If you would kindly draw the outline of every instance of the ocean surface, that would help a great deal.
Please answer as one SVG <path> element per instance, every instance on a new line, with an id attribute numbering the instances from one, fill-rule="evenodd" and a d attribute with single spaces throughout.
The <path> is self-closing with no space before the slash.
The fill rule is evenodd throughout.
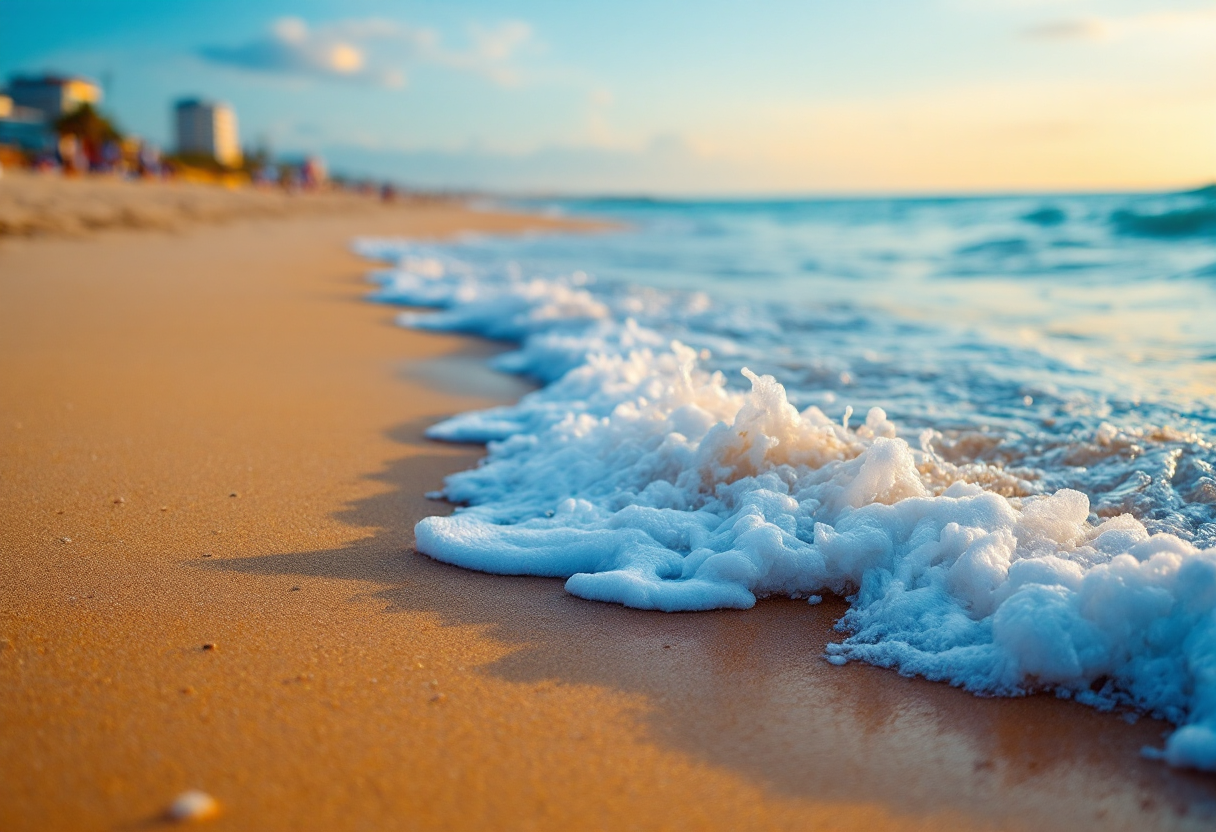
<path id="1" fill-rule="evenodd" d="M 1011 695 L 1047 690 L 1100 707 L 1162 716 L 1179 726 L 1162 748 L 1144 751 L 1177 766 L 1216 768 L 1216 186 L 1186 193 L 972 198 L 749 201 L 573 200 L 523 202 L 522 209 L 613 220 L 620 230 L 513 238 L 469 237 L 443 247 L 390 240 L 359 240 L 357 251 L 392 265 L 374 273 L 376 301 L 434 309 L 405 311 L 403 326 L 477 334 L 517 345 L 492 363 L 545 385 L 513 406 L 459 415 L 431 429 L 435 438 L 490 443 L 481 467 L 449 477 L 442 495 L 461 506 L 451 517 L 428 518 L 416 527 L 418 549 L 437 559 L 493 573 L 560 576 L 579 597 L 671 612 L 751 606 L 763 597 L 842 595 L 852 604 L 826 660 L 870 662 L 990 694 Z"/>

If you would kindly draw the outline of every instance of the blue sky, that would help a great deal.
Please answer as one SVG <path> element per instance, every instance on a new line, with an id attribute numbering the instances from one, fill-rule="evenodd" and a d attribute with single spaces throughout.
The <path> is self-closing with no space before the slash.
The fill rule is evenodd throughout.
<path id="1" fill-rule="evenodd" d="M 621 0 L 611 3 L 529 2 L 341 2 L 1 0 L 0 72 L 56 70 L 109 78 L 108 107 L 126 128 L 167 143 L 172 99 L 193 93 L 229 100 L 237 110 L 244 144 L 264 142 L 283 152 L 321 151 L 337 169 L 398 177 L 421 185 L 540 191 L 616 191 L 676 193 L 905 192 L 1182 186 L 1216 179 L 1216 3 L 1174 0 L 879 0 L 729 3 Z"/>

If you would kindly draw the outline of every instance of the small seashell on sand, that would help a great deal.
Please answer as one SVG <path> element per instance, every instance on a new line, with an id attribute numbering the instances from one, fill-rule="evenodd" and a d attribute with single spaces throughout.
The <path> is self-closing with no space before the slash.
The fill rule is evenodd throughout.
<path id="1" fill-rule="evenodd" d="M 208 794 L 199 790 L 188 790 L 177 796 L 167 809 L 165 814 L 169 819 L 180 822 L 192 822 L 205 820 L 215 817 L 219 812 L 219 803 Z"/>

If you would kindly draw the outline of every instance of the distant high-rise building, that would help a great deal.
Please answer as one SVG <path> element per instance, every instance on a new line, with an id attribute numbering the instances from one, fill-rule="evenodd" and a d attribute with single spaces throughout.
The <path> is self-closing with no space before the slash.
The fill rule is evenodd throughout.
<path id="1" fill-rule="evenodd" d="M 87 79 L 49 75 L 39 76 L 17 76 L 10 77 L 6 95 L 0 95 L 0 144 L 11 145 L 33 152 L 43 152 L 54 148 L 56 140 L 54 124 L 59 118 L 76 110 L 83 104 L 98 105 L 103 95 L 98 85 Z"/>
<path id="2" fill-rule="evenodd" d="M 84 104 L 98 105 L 102 98 L 102 89 L 94 82 L 84 78 L 47 75 L 38 77 L 26 76 L 16 76 L 10 79 L 8 93 L 14 105 L 42 112 L 48 120 L 54 120 L 77 109 Z"/>
<path id="3" fill-rule="evenodd" d="M 240 165 L 242 156 L 239 144 L 236 117 L 231 107 L 223 103 L 192 98 L 178 101 L 175 106 L 175 123 L 178 154 L 205 155 L 226 165 Z"/>

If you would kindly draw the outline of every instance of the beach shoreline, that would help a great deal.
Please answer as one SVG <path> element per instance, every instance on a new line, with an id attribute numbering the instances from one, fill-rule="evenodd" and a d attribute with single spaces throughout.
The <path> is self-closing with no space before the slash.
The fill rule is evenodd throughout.
<path id="1" fill-rule="evenodd" d="M 128 230 L 0 241 L 0 480 L 3 484 L 0 748 L 6 760 L 0 823 L 5 829 L 108 829 L 155 822 L 179 791 L 201 788 L 221 802 L 214 828 L 724 828 L 1183 828 L 1205 824 L 1216 790 L 1210 776 L 1172 770 L 1138 755 L 1168 728 L 1044 697 L 1000 701 L 861 665 L 829 666 L 821 657 L 844 602 L 766 601 L 752 609 L 671 616 L 572 599 L 557 580 L 487 576 L 439 564 L 413 552 L 413 524 L 450 506 L 425 499 L 447 473 L 474 465 L 482 449 L 427 442 L 422 431 L 445 415 L 512 400 L 531 388 L 505 376 L 488 383 L 481 363 L 499 347 L 479 340 L 399 329 L 392 308 L 365 302 L 367 264 L 348 252 L 354 236 L 448 237 L 461 232 L 559 231 L 573 226 L 560 220 L 470 210 L 456 203 L 371 205 L 368 210 L 234 217 L 227 224 L 186 223 L 173 230 Z"/>
<path id="2" fill-rule="evenodd" d="M 72 175 L 7 168 L 0 173 L 0 238 L 79 237 L 101 232 L 143 230 L 176 231 L 199 225 L 344 214 L 377 214 L 407 206 L 467 207 L 467 200 L 461 197 L 393 190 L 387 198 L 379 194 L 330 185 L 294 190 L 273 186 L 195 182 L 179 179 L 129 178 L 111 174 Z"/>

